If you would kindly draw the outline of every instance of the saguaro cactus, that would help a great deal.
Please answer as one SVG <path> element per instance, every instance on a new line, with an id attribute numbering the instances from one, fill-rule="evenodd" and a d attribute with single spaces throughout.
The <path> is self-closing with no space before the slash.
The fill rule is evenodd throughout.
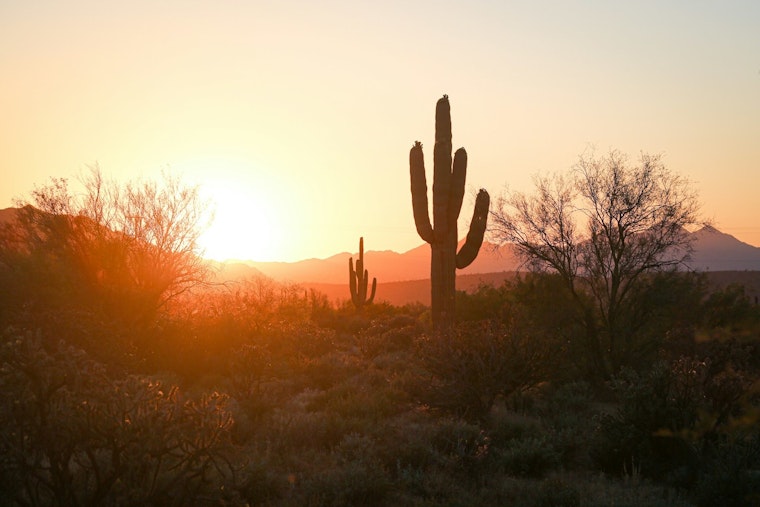
<path id="1" fill-rule="evenodd" d="M 349 285 L 352 301 L 357 310 L 361 310 L 365 304 L 371 304 L 374 300 L 376 289 L 376 278 L 373 278 L 370 295 L 367 299 L 368 283 L 368 270 L 364 268 L 363 245 L 363 237 L 361 237 L 359 244 L 359 258 L 356 263 L 356 269 L 354 270 L 353 258 L 349 258 Z"/>
<path id="2" fill-rule="evenodd" d="M 467 162 L 467 154 L 463 147 L 455 152 L 452 165 L 452 140 L 449 98 L 445 95 L 437 101 L 435 125 L 433 200 L 433 223 L 429 218 L 426 180 L 422 144 L 417 140 L 410 152 L 410 172 L 413 212 L 417 231 L 422 239 L 431 245 L 431 285 L 432 319 L 436 327 L 448 327 L 453 323 L 455 304 L 455 270 L 465 268 L 476 258 L 482 244 L 487 222 L 490 198 L 486 190 L 481 189 L 477 195 L 472 219 L 466 240 L 460 251 L 456 252 L 458 242 L 457 221 L 463 201 Z"/>

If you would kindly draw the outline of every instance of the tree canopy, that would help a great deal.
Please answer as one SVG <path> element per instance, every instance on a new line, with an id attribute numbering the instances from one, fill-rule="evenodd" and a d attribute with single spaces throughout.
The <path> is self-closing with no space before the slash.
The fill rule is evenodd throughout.
<path id="1" fill-rule="evenodd" d="M 684 264 L 692 250 L 692 240 L 686 228 L 699 220 L 699 201 L 689 181 L 668 169 L 657 155 L 642 154 L 636 164 L 630 163 L 628 157 L 615 150 L 604 156 L 582 155 L 570 174 L 555 174 L 534 177 L 535 194 L 505 191 L 492 213 L 490 233 L 497 242 L 514 244 L 518 254 L 532 270 L 557 273 L 571 294 L 594 344 L 591 354 L 607 374 L 614 372 L 637 347 L 635 332 L 630 320 L 641 301 L 641 290 L 649 284 L 653 274 L 671 271 Z"/>
<path id="2" fill-rule="evenodd" d="M 200 198 L 198 187 L 185 187 L 177 178 L 165 175 L 163 181 L 130 182 L 123 185 L 105 180 L 99 168 L 95 167 L 82 180 L 83 192 L 72 192 L 66 179 L 54 178 L 47 185 L 34 189 L 29 201 L 20 201 L 15 221 L 5 225 L 0 241 L 0 262 L 24 279 L 19 285 L 35 292 L 37 298 L 44 292 L 41 287 L 60 301 L 77 298 L 113 317 L 128 321 L 140 321 L 151 318 L 166 302 L 206 279 L 207 267 L 199 255 L 198 239 L 208 219 L 207 204 Z"/>

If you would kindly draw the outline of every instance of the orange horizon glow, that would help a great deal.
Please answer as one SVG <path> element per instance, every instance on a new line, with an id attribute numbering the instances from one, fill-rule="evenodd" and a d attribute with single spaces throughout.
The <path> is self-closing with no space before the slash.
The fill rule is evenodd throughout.
<path id="1" fill-rule="evenodd" d="M 760 224 L 756 194 L 760 184 L 760 65 L 758 61 L 760 5 L 735 2 L 664 5 L 657 3 L 614 4 L 553 1 L 521 5 L 480 0 L 460 4 L 331 2 L 329 6 L 289 0 L 273 3 L 150 2 L 141 0 L 118 5 L 85 0 L 6 3 L 0 6 L 0 108 L 4 116 L 0 128 L 0 208 L 8 207 L 52 176 L 73 178 L 96 161 L 106 176 L 121 180 L 153 176 L 167 168 L 217 201 L 217 219 L 201 240 L 208 257 L 291 261 L 324 257 L 353 249 L 360 235 L 375 249 L 404 252 L 422 244 L 413 224 L 409 186 L 408 149 L 419 139 L 432 156 L 435 101 L 445 93 L 451 100 L 454 148 L 466 147 L 469 158 L 465 200 L 460 226 L 465 230 L 477 189 L 485 187 L 495 199 L 505 186 L 529 193 L 535 173 L 568 170 L 591 145 L 600 153 L 615 148 L 635 160 L 640 152 L 662 154 L 664 165 L 693 181 L 703 204 L 703 213 L 718 229 L 754 246 L 760 246 Z M 431 181 L 432 158 L 425 161 Z"/>

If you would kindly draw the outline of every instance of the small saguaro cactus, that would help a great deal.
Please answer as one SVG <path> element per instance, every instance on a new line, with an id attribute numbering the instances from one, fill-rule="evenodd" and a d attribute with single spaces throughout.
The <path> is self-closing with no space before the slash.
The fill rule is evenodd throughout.
<path id="1" fill-rule="evenodd" d="M 481 189 L 477 195 L 472 218 L 466 240 L 460 251 L 456 252 L 458 242 L 457 223 L 464 197 L 467 162 L 467 154 L 464 148 L 460 148 L 455 152 L 452 165 L 452 139 L 449 97 L 445 95 L 437 101 L 435 125 L 433 200 L 433 219 L 432 224 L 429 216 L 426 180 L 422 144 L 417 140 L 410 152 L 410 174 L 413 211 L 416 228 L 421 238 L 431 245 L 431 296 L 432 318 L 434 325 L 439 328 L 449 327 L 453 323 L 455 304 L 455 270 L 467 267 L 476 258 L 482 243 L 486 228 L 490 199 L 486 190 Z"/>
<path id="2" fill-rule="evenodd" d="M 376 288 L 376 278 L 373 277 L 370 296 L 367 299 L 368 285 L 368 271 L 364 266 L 364 260 L 363 237 L 361 237 L 359 244 L 359 257 L 356 263 L 356 269 L 354 269 L 353 257 L 349 259 L 349 284 L 352 301 L 357 310 L 361 310 L 365 304 L 372 304 L 375 296 Z"/>

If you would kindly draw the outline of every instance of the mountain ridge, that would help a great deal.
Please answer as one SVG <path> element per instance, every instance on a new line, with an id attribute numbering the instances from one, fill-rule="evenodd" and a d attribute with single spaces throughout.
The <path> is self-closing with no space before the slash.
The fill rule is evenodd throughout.
<path id="1" fill-rule="evenodd" d="M 706 226 L 690 233 L 694 240 L 694 251 L 686 266 L 697 271 L 760 271 L 760 247 L 754 247 L 710 226 Z M 254 268 L 277 281 L 308 284 L 323 284 L 344 283 L 347 275 L 349 257 L 356 257 L 359 253 L 342 252 L 324 259 L 310 259 L 294 262 L 272 262 L 236 261 Z M 369 250 L 364 252 L 365 264 L 371 277 L 376 277 L 379 283 L 403 282 L 429 278 L 429 264 L 430 260 L 429 245 L 424 244 L 401 253 L 390 250 Z M 485 241 L 478 256 L 466 269 L 457 271 L 457 276 L 520 271 L 522 263 L 515 253 L 513 244 L 497 245 Z"/>
<path id="2" fill-rule="evenodd" d="M 299 283 L 341 283 L 347 275 L 349 258 L 357 257 L 359 253 L 342 252 L 324 259 L 308 259 L 291 263 L 285 262 L 236 261 L 257 269 L 277 281 Z M 364 254 L 365 266 L 371 276 L 385 282 L 396 282 L 417 280 L 429 277 L 430 252 L 428 244 L 424 244 L 401 253 L 390 250 L 365 250 Z M 509 245 L 501 247 L 485 242 L 480 253 L 473 263 L 463 270 L 458 270 L 458 274 L 472 274 L 508 271 L 517 271 L 520 263 Z"/>

